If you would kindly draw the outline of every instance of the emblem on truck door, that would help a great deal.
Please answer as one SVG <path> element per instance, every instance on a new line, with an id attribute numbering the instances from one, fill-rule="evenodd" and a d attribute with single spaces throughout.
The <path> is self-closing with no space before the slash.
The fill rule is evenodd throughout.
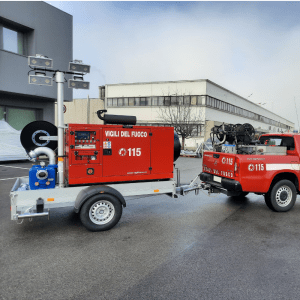
<path id="1" fill-rule="evenodd" d="M 265 169 L 265 168 L 264 164 L 249 164 L 248 166 L 248 170 L 251 171 L 255 171 L 253 170 L 258 171 L 264 171 Z"/>
<path id="2" fill-rule="evenodd" d="M 248 167 L 249 172 L 250 171 L 254 171 L 254 165 L 253 164 L 249 164 Z"/>

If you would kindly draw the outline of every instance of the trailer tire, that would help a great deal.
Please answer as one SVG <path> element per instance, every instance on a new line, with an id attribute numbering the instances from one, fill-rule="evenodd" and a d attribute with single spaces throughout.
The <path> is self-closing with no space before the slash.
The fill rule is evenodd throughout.
<path id="1" fill-rule="evenodd" d="M 287 180 L 280 180 L 273 186 L 269 192 L 265 194 L 265 202 L 268 207 L 272 210 L 278 212 L 285 212 L 290 210 L 294 206 L 296 199 L 297 195 L 297 191 L 295 186 L 291 181 Z"/>
<path id="2" fill-rule="evenodd" d="M 114 227 L 119 221 L 122 215 L 122 210 L 123 210 L 121 202 L 114 196 L 109 194 L 97 194 L 86 200 L 82 207 L 80 211 L 80 218 L 82 223 L 88 230 L 93 231 L 105 231 L 110 229 Z"/>

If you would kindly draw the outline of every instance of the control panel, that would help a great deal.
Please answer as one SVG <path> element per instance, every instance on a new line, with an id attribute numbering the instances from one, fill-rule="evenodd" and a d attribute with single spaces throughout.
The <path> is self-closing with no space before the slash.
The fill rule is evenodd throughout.
<path id="1" fill-rule="evenodd" d="M 96 132 L 94 131 L 75 131 L 75 149 L 87 150 L 92 149 L 96 149 Z"/>

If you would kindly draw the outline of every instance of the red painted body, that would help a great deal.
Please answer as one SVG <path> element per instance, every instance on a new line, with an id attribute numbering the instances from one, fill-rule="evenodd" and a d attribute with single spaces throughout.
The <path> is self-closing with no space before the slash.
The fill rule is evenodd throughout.
<path id="1" fill-rule="evenodd" d="M 296 134 L 287 133 L 285 134 L 265 134 L 260 137 L 292 137 L 294 140 L 294 149 L 287 150 L 287 155 L 260 155 L 238 154 L 233 154 L 205 151 L 203 157 L 203 172 L 212 174 L 220 177 L 232 179 L 240 183 L 244 192 L 265 193 L 269 191 L 273 179 L 279 174 L 283 176 L 289 176 L 289 174 L 294 174 L 298 179 L 296 188 L 299 190 L 300 174 L 300 135 Z M 218 158 L 214 157 L 214 155 L 219 156 Z"/>
<path id="2" fill-rule="evenodd" d="M 174 131 L 173 127 L 132 126 L 132 128 L 123 128 L 123 125 L 109 125 L 69 124 L 69 128 L 65 132 L 65 151 L 66 155 L 65 164 L 65 177 L 69 185 L 101 183 L 165 179 L 173 178 L 174 136 Z"/>

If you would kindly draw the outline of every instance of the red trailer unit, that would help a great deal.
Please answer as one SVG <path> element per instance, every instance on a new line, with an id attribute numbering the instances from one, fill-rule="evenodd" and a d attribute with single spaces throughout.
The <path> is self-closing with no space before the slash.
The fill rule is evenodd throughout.
<path id="1" fill-rule="evenodd" d="M 70 185 L 111 182 L 120 182 L 167 179 L 173 178 L 174 136 L 174 127 L 131 126 L 114 125 L 69 124 L 68 128 L 65 132 L 65 180 Z"/>

